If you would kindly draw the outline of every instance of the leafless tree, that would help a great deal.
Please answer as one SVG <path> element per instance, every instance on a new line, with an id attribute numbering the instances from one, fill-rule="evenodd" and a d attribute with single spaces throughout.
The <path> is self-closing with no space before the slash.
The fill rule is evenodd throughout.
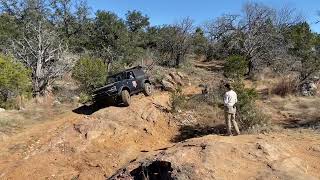
<path id="1" fill-rule="evenodd" d="M 301 12 L 300 12 L 295 8 L 288 6 L 290 5 L 286 5 L 277 11 L 277 15 L 275 21 L 276 26 L 282 29 L 287 28 L 291 26 L 305 21 L 305 18 Z"/>
<path id="2" fill-rule="evenodd" d="M 227 56 L 229 51 L 234 48 L 235 45 L 238 45 L 238 43 L 234 44 L 234 42 L 238 42 L 238 38 L 242 36 L 237 35 L 238 31 L 238 27 L 240 15 L 237 15 L 226 14 L 222 16 L 215 19 L 211 21 L 206 22 L 203 26 L 204 32 L 208 41 L 207 48 L 206 46 L 205 53 L 207 60 L 211 60 L 215 58 L 220 59 L 222 59 Z"/>
<path id="3" fill-rule="evenodd" d="M 204 24 L 204 31 L 206 34 L 209 41 L 213 42 L 218 40 L 237 30 L 237 24 L 240 16 L 238 15 L 230 15 L 226 14 L 213 20 L 214 21 L 209 21 Z"/>
<path id="4" fill-rule="evenodd" d="M 225 15 L 205 24 L 204 28 L 207 36 L 210 42 L 209 46 L 214 47 L 208 50 L 214 50 L 218 53 L 222 54 L 222 59 L 231 54 L 239 54 L 245 56 L 248 62 L 249 75 L 266 66 L 270 66 L 275 63 L 281 61 L 287 61 L 292 59 L 287 52 L 287 45 L 283 36 L 286 28 L 301 21 L 303 18 L 295 12 L 295 10 L 287 7 L 277 10 L 264 5 L 260 3 L 251 2 L 244 5 L 243 12 L 241 15 Z M 288 61 L 282 64 L 290 64 Z"/>
<path id="5" fill-rule="evenodd" d="M 33 87 L 34 95 L 36 96 L 43 95 L 46 91 L 49 85 L 59 76 L 61 76 L 70 66 L 72 64 L 65 59 L 66 48 L 63 44 L 59 39 L 57 33 L 47 27 L 46 22 L 42 20 L 27 22 L 24 29 L 25 31 L 21 39 L 13 40 L 13 53 L 17 59 L 21 60 L 24 64 L 32 70 Z"/>
<path id="6" fill-rule="evenodd" d="M 190 36 L 193 30 L 193 22 L 190 18 L 189 18 L 182 19 L 182 20 L 173 26 L 175 27 L 177 34 L 176 32 L 176 37 L 175 37 L 177 42 L 176 51 L 177 52 L 175 60 L 176 64 L 174 65 L 179 66 L 182 60 L 184 60 L 185 57 L 189 50 L 190 50 L 191 44 Z"/>

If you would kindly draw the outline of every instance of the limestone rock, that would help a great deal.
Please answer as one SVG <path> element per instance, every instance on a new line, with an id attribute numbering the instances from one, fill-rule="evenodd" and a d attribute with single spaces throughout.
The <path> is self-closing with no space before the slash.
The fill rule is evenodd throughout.
<path id="1" fill-rule="evenodd" d="M 181 79 L 185 78 L 187 76 L 185 74 L 181 72 L 177 72 L 177 75 L 180 76 Z"/>
<path id="2" fill-rule="evenodd" d="M 175 83 L 181 86 L 183 85 L 182 79 L 177 73 L 173 73 L 173 72 L 169 74 L 171 76 Z"/>
<path id="3" fill-rule="evenodd" d="M 313 96 L 317 94 L 317 86 L 315 82 L 313 81 L 308 81 L 304 82 L 301 86 L 301 94 L 304 96 Z"/>
<path id="4" fill-rule="evenodd" d="M 274 162 L 271 166 L 274 171 L 276 171 L 275 175 L 281 179 L 303 180 L 307 179 L 310 180 L 314 180 L 318 179 L 307 174 L 307 167 L 306 167 L 301 159 L 294 157 L 290 157 L 285 159 Z"/>
<path id="5" fill-rule="evenodd" d="M 175 89 L 175 85 L 168 81 L 164 79 L 163 78 L 162 83 L 164 90 L 169 91 L 174 91 Z"/>
<path id="6" fill-rule="evenodd" d="M 178 86 L 182 86 L 189 83 L 185 83 L 186 75 L 180 72 L 170 72 L 170 73 L 165 75 L 163 79 L 161 80 L 161 84 L 164 89 L 164 90 L 169 91 L 174 91 Z"/>
<path id="7" fill-rule="evenodd" d="M 314 145 L 310 147 L 310 151 L 311 150 L 315 152 L 319 152 L 320 154 L 320 144 L 316 145 Z"/>

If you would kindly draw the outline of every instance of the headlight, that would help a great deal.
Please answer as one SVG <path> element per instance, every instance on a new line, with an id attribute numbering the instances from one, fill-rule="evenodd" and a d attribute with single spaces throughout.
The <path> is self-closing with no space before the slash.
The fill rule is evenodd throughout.
<path id="1" fill-rule="evenodd" d="M 117 90 L 116 86 L 113 86 L 109 91 L 113 92 L 116 91 L 117 91 Z"/>

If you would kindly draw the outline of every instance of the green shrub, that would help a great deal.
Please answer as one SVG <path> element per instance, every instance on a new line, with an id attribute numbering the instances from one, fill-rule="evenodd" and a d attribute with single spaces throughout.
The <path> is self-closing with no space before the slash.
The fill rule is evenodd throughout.
<path id="1" fill-rule="evenodd" d="M 256 90 L 252 88 L 245 88 L 244 83 L 240 80 L 238 80 L 234 82 L 233 81 L 232 86 L 234 90 L 237 93 L 238 99 L 237 107 L 238 105 L 240 108 L 245 106 L 249 104 L 253 104 L 258 98 L 258 94 Z"/>
<path id="2" fill-rule="evenodd" d="M 80 93 L 79 98 L 79 103 L 80 103 L 84 104 L 92 100 L 92 97 L 89 95 L 85 93 Z"/>
<path id="3" fill-rule="evenodd" d="M 238 112 L 238 118 L 240 122 L 240 125 L 243 130 L 247 131 L 254 128 L 263 127 L 270 125 L 270 121 L 268 116 L 266 115 L 253 104 L 246 104 L 246 105 L 241 107 Z"/>
<path id="4" fill-rule="evenodd" d="M 125 70 L 125 68 L 126 64 L 122 61 L 114 61 L 112 64 L 111 68 L 110 69 L 109 74 L 115 74 L 120 72 L 124 70 Z"/>
<path id="5" fill-rule="evenodd" d="M 18 106 L 15 104 L 14 99 L 18 96 L 29 96 L 31 92 L 31 82 L 30 71 L 26 68 L 20 63 L 14 61 L 13 58 L 7 56 L 1 55 L 0 56 L 0 107 L 7 108 L 14 108 Z"/>
<path id="6" fill-rule="evenodd" d="M 243 77 L 246 73 L 247 71 L 248 63 L 244 57 L 242 56 L 235 55 L 227 58 L 224 68 L 224 73 L 226 77 L 231 78 L 239 78 Z"/>
<path id="7" fill-rule="evenodd" d="M 185 108 L 187 101 L 187 97 L 184 95 L 183 94 L 181 88 L 179 88 L 171 94 L 170 99 L 171 107 L 172 107 L 171 111 L 174 113 L 178 112 L 184 109 L 185 109 Z"/>
<path id="8" fill-rule="evenodd" d="M 243 82 L 239 80 L 233 83 L 232 84 L 232 85 L 238 96 L 237 110 L 237 115 L 238 119 L 240 122 L 241 128 L 244 130 L 248 130 L 254 127 L 263 126 L 265 126 L 269 124 L 269 117 L 265 115 L 262 111 L 257 108 L 255 103 L 258 98 L 258 94 L 255 89 L 247 88 L 245 88 Z"/>
<path id="9" fill-rule="evenodd" d="M 105 63 L 102 60 L 89 57 L 82 57 L 76 64 L 73 69 L 72 73 L 72 77 L 80 83 L 80 87 L 83 92 L 89 94 L 95 89 L 102 86 L 106 83 L 107 75 L 107 67 Z"/>

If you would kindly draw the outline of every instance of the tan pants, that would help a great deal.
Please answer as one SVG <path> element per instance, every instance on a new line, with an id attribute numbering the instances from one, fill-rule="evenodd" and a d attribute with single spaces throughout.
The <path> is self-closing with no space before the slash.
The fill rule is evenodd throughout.
<path id="1" fill-rule="evenodd" d="M 228 135 L 232 135 L 232 128 L 231 121 L 233 125 L 238 136 L 240 133 L 238 126 L 238 125 L 235 119 L 236 117 L 236 110 L 234 109 L 230 110 L 230 107 L 225 107 L 225 122 L 226 120 L 227 131 Z"/>

